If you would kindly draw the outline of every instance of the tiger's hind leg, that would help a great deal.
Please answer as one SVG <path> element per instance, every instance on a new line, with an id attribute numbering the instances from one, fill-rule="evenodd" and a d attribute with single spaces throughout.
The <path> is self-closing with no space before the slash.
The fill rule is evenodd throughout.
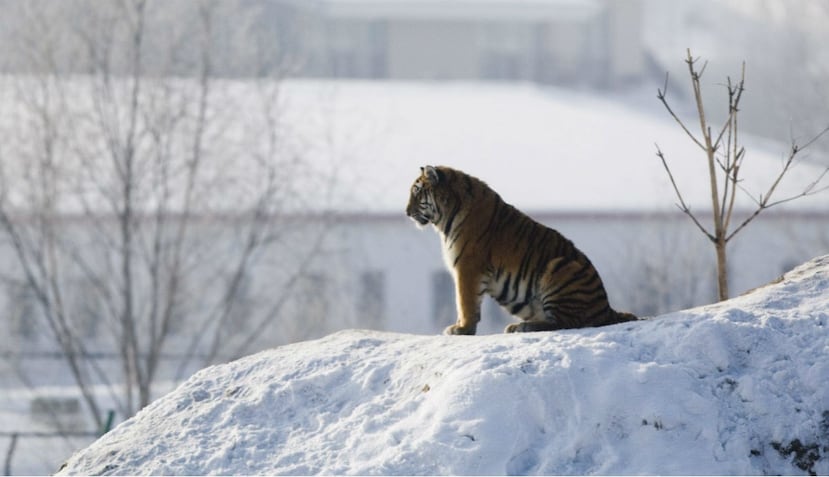
<path id="1" fill-rule="evenodd" d="M 504 331 L 505 333 L 528 332 L 553 331 L 566 328 L 554 321 L 546 320 L 530 320 L 517 323 L 511 324 L 506 327 Z"/>
<path id="2" fill-rule="evenodd" d="M 552 324 L 554 329 L 567 329 L 600 326 L 608 323 L 613 312 L 609 305 L 606 292 L 599 274 L 587 258 L 583 260 L 553 260 L 548 265 L 542 285 L 542 296 L 543 320 Z"/>

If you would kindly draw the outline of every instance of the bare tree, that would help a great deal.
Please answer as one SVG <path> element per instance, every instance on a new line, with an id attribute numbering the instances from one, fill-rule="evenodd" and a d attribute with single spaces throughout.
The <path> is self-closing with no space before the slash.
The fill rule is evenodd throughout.
<path id="1" fill-rule="evenodd" d="M 719 14 L 718 27 L 712 27 L 723 43 L 739 43 L 752 46 L 746 53 L 752 70 L 751 104 L 745 105 L 763 113 L 744 118 L 744 129 L 759 135 L 787 140 L 793 130 L 803 137 L 811 137 L 822 128 L 829 105 L 829 93 L 824 86 L 829 75 L 829 61 L 824 53 L 824 46 L 829 38 L 829 32 L 824 26 L 829 19 L 829 4 L 822 2 L 797 2 L 784 5 L 777 1 L 761 0 L 749 6 L 743 5 L 743 10 L 751 8 L 751 15 L 728 10 Z M 826 161 L 827 143 L 822 141 L 814 147 L 824 153 L 811 159 Z M 722 28 L 726 23 L 734 24 L 736 15 L 739 28 Z"/>
<path id="2" fill-rule="evenodd" d="M 731 231 L 732 221 L 738 189 L 742 189 L 740 174 L 746 152 L 738 136 L 738 117 L 740 101 L 745 90 L 745 62 L 742 67 L 739 81 L 734 82 L 728 77 L 726 86 L 728 97 L 728 112 L 725 122 L 715 130 L 706 116 L 700 80 L 705 70 L 706 62 L 697 70 L 698 59 L 693 58 L 688 48 L 686 59 L 698 116 L 701 138 L 695 135 L 677 115 L 667 101 L 667 75 L 664 88 L 658 90 L 658 98 L 683 130 L 704 153 L 707 164 L 713 226 L 713 231 L 702 224 L 697 214 L 693 213 L 683 198 L 663 153 L 657 144 L 657 154 L 670 180 L 679 201 L 678 207 L 714 245 L 716 251 L 718 295 L 720 300 L 726 300 L 729 296 L 726 246 L 732 239 L 763 211 L 780 204 L 823 191 L 829 187 L 820 185 L 829 170 L 825 169 L 798 194 L 779 199 L 772 199 L 783 177 L 791 170 L 798 153 L 810 146 L 828 131 L 829 126 L 802 146 L 793 141 L 790 150 L 782 168 L 765 193 L 755 197 L 746 191 L 757 207 Z"/>
<path id="3" fill-rule="evenodd" d="M 15 120 L 0 126 L 16 142 L 0 151 L 0 226 L 17 259 L 22 283 L 31 293 L 96 425 L 104 426 L 104 403 L 113 403 L 122 417 L 129 417 L 151 401 L 165 354 L 176 354 L 180 370 L 249 351 L 265 328 L 277 320 L 293 286 L 306 271 L 324 239 L 325 226 L 289 227 L 283 218 L 287 211 L 302 211 L 306 205 L 291 179 L 316 174 L 300 149 L 289 143 L 280 114 L 280 71 L 258 76 L 241 95 L 236 84 L 216 78 L 213 53 L 217 50 L 216 21 L 231 2 L 184 2 L 193 17 L 183 32 L 167 31 L 156 23 L 166 2 L 149 0 L 46 2 L 48 10 L 27 10 L 35 27 L 21 41 L 38 73 L 17 79 Z M 260 314 L 244 309 L 247 291 L 266 247 L 278 247 L 271 292 Z M 92 348 L 117 355 L 118 370 L 92 357 Z M 95 336 L 90 337 L 83 323 L 91 313 L 99 316 Z M 64 16 L 75 8 L 74 22 L 50 21 L 50 15 Z M 251 315 L 249 326 L 235 326 L 240 310 Z M 108 391 L 104 398 L 94 388 L 102 383 Z M 187 78 L 164 73 L 187 71 Z M 34 37 L 51 28 L 46 40 Z M 78 283 L 87 297 L 78 300 Z M 151 45 L 166 36 L 166 45 Z M 59 30 L 54 26 L 67 23 L 70 28 Z"/>
<path id="4" fill-rule="evenodd" d="M 689 308 L 710 302 L 716 294 L 716 290 L 705 279 L 714 269 L 713 260 L 706 260 L 707 244 L 699 236 L 688 234 L 688 227 L 693 225 L 677 223 L 683 218 L 670 216 L 644 223 L 638 229 L 637 234 L 650 245 L 644 249 L 639 242 L 631 242 L 625 254 L 634 266 L 615 271 L 615 279 L 620 283 L 635 283 L 636 285 L 621 295 L 627 308 L 637 310 L 641 316 L 655 316 L 665 313 Z M 665 220 L 678 222 L 667 227 L 663 226 Z"/>

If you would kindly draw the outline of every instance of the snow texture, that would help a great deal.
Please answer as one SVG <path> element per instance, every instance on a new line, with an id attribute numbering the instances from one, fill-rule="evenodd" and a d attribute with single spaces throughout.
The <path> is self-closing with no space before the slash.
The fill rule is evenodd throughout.
<path id="1" fill-rule="evenodd" d="M 319 340 L 280 347 L 202 371 L 70 459 L 61 474 L 724 474 L 829 473 L 829 258 L 828 254 L 796 268 L 780 281 L 729 301 L 610 327 L 547 333 L 467 337 L 419 336 L 368 331 L 344 331 Z"/>

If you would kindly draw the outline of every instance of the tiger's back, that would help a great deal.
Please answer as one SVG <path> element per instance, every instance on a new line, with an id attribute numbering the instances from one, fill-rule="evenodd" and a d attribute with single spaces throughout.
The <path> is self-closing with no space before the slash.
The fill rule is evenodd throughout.
<path id="1" fill-rule="evenodd" d="M 607 325 L 637 319 L 633 314 L 617 312 L 610 307 L 604 285 L 597 271 L 588 258 L 573 243 L 558 232 L 537 222 L 506 202 L 483 182 L 456 169 L 427 166 L 414 183 L 406 213 L 423 226 L 431 222 L 442 236 L 444 258 L 455 279 L 458 314 L 458 322 L 445 330 L 446 334 L 474 334 L 480 315 L 481 296 L 486 292 L 511 314 L 524 321 L 509 325 L 505 331 L 539 331 Z"/>

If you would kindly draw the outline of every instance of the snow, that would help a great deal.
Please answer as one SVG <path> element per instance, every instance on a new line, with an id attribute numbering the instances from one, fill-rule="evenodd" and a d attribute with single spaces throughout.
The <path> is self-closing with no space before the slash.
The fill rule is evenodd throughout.
<path id="1" fill-rule="evenodd" d="M 352 330 L 337 333 L 319 340 L 289 345 L 203 370 L 70 459 L 61 474 L 710 474 L 829 473 L 829 333 L 829 258 L 826 254 L 795 269 L 781 280 L 729 301 L 610 327 L 549 333 L 465 337 L 423 336 Z"/>
<path id="2" fill-rule="evenodd" d="M 530 212 L 676 212 L 677 197 L 656 154 L 656 143 L 664 153 L 686 202 L 695 211 L 711 210 L 706 157 L 655 99 L 657 84 L 644 95 L 619 94 L 615 97 L 527 84 L 468 82 L 386 82 L 335 80 L 292 80 L 266 84 L 243 80 L 219 80 L 210 95 L 221 114 L 213 126 L 222 129 L 206 139 L 205 184 L 219 177 L 224 184 L 251 184 L 251 190 L 235 188 L 205 199 L 204 210 L 222 211 L 248 203 L 260 179 L 259 154 L 268 155 L 269 123 L 263 119 L 263 105 L 275 101 L 262 90 L 278 88 L 278 105 L 273 103 L 278 120 L 280 173 L 291 178 L 283 211 L 328 210 L 352 213 L 403 213 L 411 184 L 425 164 L 457 167 L 487 182 L 509 203 Z M 790 146 L 741 135 L 747 150 L 741 173 L 741 187 L 755 198 L 767 191 L 781 170 Z M 801 152 L 796 163 L 776 189 L 775 200 L 795 196 L 820 176 L 822 169 L 800 160 L 820 158 L 815 147 Z M 0 76 L 1 120 L 28 127 L 33 123 L 13 93 L 12 83 L 26 78 Z M 89 79 L 75 76 L 65 86 L 73 91 L 75 114 L 84 118 L 91 99 L 82 94 Z M 826 211 L 829 194 L 817 194 L 783 205 L 779 208 Z M 682 101 L 680 92 L 671 90 L 668 97 L 685 122 L 696 132 L 698 120 Z M 167 86 L 190 95 L 197 85 L 183 79 Z M 726 94 L 714 78 L 704 85 L 705 93 L 717 97 Z M 742 192 L 737 199 L 737 209 L 752 210 L 757 206 Z M 82 210 L 76 199 L 65 198 L 59 206 L 66 212 Z M 723 110 L 708 111 L 711 124 L 719 125 Z M 9 196 L 25 205 L 28 201 L 18 193 Z"/>
<path id="3" fill-rule="evenodd" d="M 546 18 L 561 21 L 584 21 L 601 13 L 601 6 L 594 0 L 455 0 L 451 1 L 439 0 L 425 0 L 389 2 L 373 0 L 330 0 L 313 3 L 301 0 L 294 2 L 299 6 L 325 9 L 327 14 L 334 17 L 363 19 L 389 18 L 411 20 L 430 20 L 434 19 L 451 20 L 476 20 L 537 22 Z M 521 8 L 515 9 L 516 3 L 521 3 Z"/>
<path id="4" fill-rule="evenodd" d="M 534 85 L 455 82 L 439 83 L 302 80 L 285 82 L 282 88 L 284 118 L 295 136 L 311 138 L 327 137 L 327 141 L 309 141 L 308 153 L 319 162 L 341 160 L 340 190 L 335 191 L 331 203 L 348 210 L 398 212 L 404 208 L 409 188 L 423 164 L 446 165 L 459 168 L 487 182 L 508 202 L 526 211 L 675 211 L 676 196 L 656 153 L 656 143 L 663 151 L 687 203 L 694 210 L 710 211 L 708 168 L 705 156 L 656 100 L 656 86 L 646 95 L 636 99 L 608 97 Z M 747 150 L 741 174 L 743 188 L 755 198 L 767 191 L 781 170 L 790 146 L 741 135 Z M 820 175 L 822 170 L 799 159 L 814 159 L 817 152 L 806 149 L 777 189 L 775 197 L 781 199 L 799 194 Z M 699 129 L 698 120 L 681 101 L 680 91 L 671 91 L 667 97 L 689 127 Z M 817 194 L 782 206 L 810 210 L 826 210 L 827 194 Z M 713 79 L 704 85 L 706 94 L 718 97 L 726 93 Z M 755 209 L 752 200 L 742 192 L 737 199 L 737 209 Z M 720 124 L 722 110 L 708 111 L 711 124 Z"/>

